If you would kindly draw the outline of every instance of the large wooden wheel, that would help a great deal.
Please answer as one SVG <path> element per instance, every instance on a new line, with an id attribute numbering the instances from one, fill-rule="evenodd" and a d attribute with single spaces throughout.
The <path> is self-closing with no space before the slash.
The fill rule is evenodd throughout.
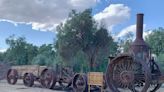
<path id="1" fill-rule="evenodd" d="M 7 73 L 7 81 L 8 83 L 13 85 L 17 83 L 18 78 L 18 74 L 17 70 L 13 69 L 9 69 Z"/>
<path id="2" fill-rule="evenodd" d="M 31 73 L 25 73 L 23 79 L 23 81 L 24 85 L 28 87 L 32 87 L 34 84 L 34 75 Z"/>
<path id="3" fill-rule="evenodd" d="M 111 61 L 108 65 L 106 73 L 106 79 L 108 87 L 110 88 L 112 92 L 143 92 L 147 92 L 148 89 L 150 85 L 150 75 L 151 77 L 150 70 L 148 68 L 147 64 L 143 62 L 138 62 L 133 59 L 134 58 L 128 55 L 121 55 L 111 60 Z"/>
<path id="4" fill-rule="evenodd" d="M 73 89 L 74 92 L 88 92 L 87 80 L 87 76 L 83 74 L 76 74 L 73 79 L 72 81 Z"/>
<path id="5" fill-rule="evenodd" d="M 46 69 L 42 71 L 40 78 L 41 85 L 46 88 L 53 89 L 56 83 L 57 79 L 57 78 L 54 71 L 51 69 Z"/>

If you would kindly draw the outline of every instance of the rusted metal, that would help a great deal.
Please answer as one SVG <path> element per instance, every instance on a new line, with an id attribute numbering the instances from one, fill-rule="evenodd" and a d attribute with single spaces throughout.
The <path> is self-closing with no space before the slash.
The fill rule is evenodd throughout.
<path id="1" fill-rule="evenodd" d="M 124 88 L 125 90 L 125 87 L 127 92 L 127 88 L 128 89 L 133 92 L 147 92 L 148 90 L 151 92 L 156 92 L 161 86 L 163 82 L 164 84 L 164 75 L 161 75 L 161 72 L 158 66 L 152 57 L 151 58 L 150 48 L 143 38 L 143 14 L 137 14 L 136 36 L 136 38 L 132 44 L 130 46 L 129 53 L 127 54 L 124 53 L 113 58 L 111 58 L 110 62 L 107 67 L 106 76 L 106 81 L 107 85 L 111 90 L 113 92 L 125 92 Z M 150 87 L 149 87 L 150 85 L 154 85 Z"/>
<path id="2" fill-rule="evenodd" d="M 84 74 L 75 74 L 75 76 L 74 76 L 72 81 L 73 91 L 76 92 L 88 92 L 87 80 L 87 76 Z"/>
<path id="3" fill-rule="evenodd" d="M 30 87 L 32 87 L 34 84 L 35 79 L 33 78 L 35 78 L 33 74 L 31 73 L 25 73 L 23 78 L 23 82 L 25 86 Z"/>
<path id="4" fill-rule="evenodd" d="M 40 76 L 40 81 L 43 87 L 51 89 L 53 89 L 56 84 L 57 80 L 57 76 L 53 70 L 51 69 L 47 69 L 43 70 Z"/>
<path id="5" fill-rule="evenodd" d="M 146 62 L 147 59 L 150 59 L 150 48 L 147 43 L 143 40 L 143 16 L 145 15 L 141 14 L 137 14 L 137 21 L 136 30 L 137 28 L 136 33 L 136 38 L 132 44 L 130 46 L 129 53 L 133 55 L 133 57 L 134 55 L 136 60 L 137 58 L 137 60 L 142 62 Z"/>
<path id="6" fill-rule="evenodd" d="M 60 85 L 63 89 L 65 89 L 71 86 L 72 82 L 72 81 L 74 74 L 73 70 L 67 67 L 65 67 L 63 68 L 62 66 L 60 71 L 57 71 L 61 74 L 58 76 L 58 80 L 60 81 L 58 81 Z M 57 70 L 58 70 L 58 69 L 57 68 Z"/>
<path id="7" fill-rule="evenodd" d="M 106 80 L 108 86 L 112 91 L 113 92 L 122 92 L 126 91 L 124 90 L 125 88 L 128 89 L 133 92 L 146 92 L 148 90 L 150 83 L 150 76 L 149 78 L 150 74 L 148 68 L 149 67 L 145 67 L 146 63 L 136 62 L 132 56 L 130 55 L 128 55 L 125 54 L 115 57 L 112 61 L 111 60 L 107 68 L 106 74 L 106 78 L 107 82 Z M 143 83 L 143 86 L 138 89 L 136 85 L 140 83 Z M 137 66 L 142 66 L 142 69 L 139 69 L 141 68 Z"/>
<path id="8" fill-rule="evenodd" d="M 45 69 L 41 74 L 40 80 L 43 87 L 49 88 L 53 88 L 55 86 L 56 82 L 58 82 L 61 88 L 62 86 L 62 89 L 66 89 L 72 85 L 72 81 L 74 74 L 73 70 L 72 69 L 68 67 L 64 67 L 57 65 L 56 64 L 56 69 Z M 51 79 L 49 79 L 51 78 L 47 76 L 47 75 L 51 75 L 50 74 L 48 74 L 48 71 L 51 71 L 51 74 L 52 75 L 54 75 L 50 77 L 53 78 Z M 46 85 L 47 80 L 49 83 L 49 85 Z M 46 78 L 47 77 L 49 78 Z"/>
<path id="9" fill-rule="evenodd" d="M 152 85 L 154 85 L 154 88 L 150 91 L 152 92 L 156 92 L 162 85 L 162 83 L 164 83 L 164 82 L 163 82 L 160 82 L 164 80 L 161 79 L 163 75 L 162 75 L 160 70 L 158 66 L 154 60 L 153 57 L 149 62 L 149 64 L 151 72 L 152 77 L 151 84 Z"/>
<path id="10" fill-rule="evenodd" d="M 13 69 L 9 69 L 7 73 L 7 81 L 8 83 L 13 85 L 17 83 L 18 78 L 18 74 L 17 70 Z"/>

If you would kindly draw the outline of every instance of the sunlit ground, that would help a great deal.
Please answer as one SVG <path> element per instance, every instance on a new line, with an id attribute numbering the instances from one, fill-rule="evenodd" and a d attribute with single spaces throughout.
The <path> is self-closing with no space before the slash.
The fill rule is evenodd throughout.
<path id="1" fill-rule="evenodd" d="M 15 85 L 9 85 L 5 80 L 1 80 L 0 83 L 0 92 L 70 92 L 72 91 L 67 91 L 53 90 L 43 88 L 39 85 L 40 84 L 36 82 L 34 87 L 25 87 L 20 79 L 19 82 Z M 164 92 L 164 85 L 157 91 L 158 92 Z M 129 92 L 131 91 L 124 90 L 121 92 Z M 110 92 L 109 90 L 108 92 Z"/>

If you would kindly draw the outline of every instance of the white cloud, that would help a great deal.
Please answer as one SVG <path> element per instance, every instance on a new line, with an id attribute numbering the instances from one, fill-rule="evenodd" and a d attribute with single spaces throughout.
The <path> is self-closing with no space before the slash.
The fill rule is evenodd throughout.
<path id="1" fill-rule="evenodd" d="M 148 36 L 148 35 L 152 33 L 152 30 L 148 30 L 150 31 L 145 31 L 143 32 L 143 36 L 144 38 Z"/>
<path id="2" fill-rule="evenodd" d="M 113 27 L 116 25 L 121 23 L 130 18 L 130 8 L 126 6 L 123 4 L 110 4 L 110 5 L 103 10 L 103 11 L 95 15 L 94 16 L 95 20 L 99 22 L 100 26 L 101 24 L 105 24 L 105 26 L 109 29 L 107 30 L 112 31 Z"/>
<path id="3" fill-rule="evenodd" d="M 120 31 L 120 32 L 117 36 L 116 34 L 116 38 L 119 38 L 124 36 L 128 33 L 130 32 L 135 33 L 136 31 L 136 25 L 131 25 L 127 27 Z"/>
<path id="4" fill-rule="evenodd" d="M 7 49 L 0 48 L 0 52 L 2 53 L 6 51 Z"/>
<path id="5" fill-rule="evenodd" d="M 49 30 L 53 30 L 56 26 L 58 24 L 66 19 L 69 13 L 72 9 L 76 9 L 78 11 L 83 11 L 84 9 L 92 7 L 97 4 L 98 1 L 99 3 L 99 0 L 0 0 L 0 21 L 5 21 L 10 22 L 14 24 L 20 23 L 31 24 L 33 28 L 38 30 L 39 29 L 44 31 Z"/>
<path id="6" fill-rule="evenodd" d="M 120 33 L 118 33 L 118 35 L 115 36 L 115 39 L 122 38 L 122 37 L 126 36 L 127 33 L 131 32 L 132 33 L 134 34 L 134 36 L 136 35 L 136 25 L 131 25 L 129 26 L 120 31 Z M 150 31 L 146 31 L 146 24 L 144 24 L 144 26 L 143 26 L 143 38 L 145 38 L 146 36 L 153 32 L 150 30 Z M 135 38 L 135 37 L 134 37 Z"/>

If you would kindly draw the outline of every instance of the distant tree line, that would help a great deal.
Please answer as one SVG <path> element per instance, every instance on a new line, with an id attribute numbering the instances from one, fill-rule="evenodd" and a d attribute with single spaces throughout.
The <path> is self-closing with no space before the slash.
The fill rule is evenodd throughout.
<path id="1" fill-rule="evenodd" d="M 98 26 L 98 25 L 92 16 L 92 10 L 90 9 L 86 9 L 85 11 L 81 12 L 77 12 L 73 9 L 70 13 L 68 17 L 69 17 L 64 24 L 62 22 L 58 27 L 57 25 L 56 31 L 58 32 L 57 36 L 57 40 L 53 42 L 55 43 L 49 44 L 44 44 L 41 46 L 36 46 L 27 42 L 25 38 L 26 37 L 17 37 L 14 35 L 11 36 L 6 39 L 6 43 L 9 47 L 6 52 L 2 53 L 0 53 L 0 61 L 4 61 L 9 63 L 12 65 L 32 65 L 34 64 L 50 66 L 55 66 L 55 64 L 58 64 L 64 66 L 68 66 L 74 69 L 74 71 L 78 72 L 97 71 L 101 71 L 105 72 L 108 62 L 108 56 L 114 56 L 123 51 L 123 52 L 127 52 L 129 46 L 132 42 L 133 35 L 131 33 L 127 34 L 127 35 L 124 40 L 120 40 L 120 42 L 115 42 L 112 37 L 109 33 L 106 28 L 102 26 Z M 164 31 L 163 27 L 158 29 L 154 29 L 151 34 L 146 37 L 146 42 L 151 45 L 150 46 L 152 50 L 152 54 L 153 53 L 158 56 L 158 61 L 163 63 L 164 66 L 164 62 Z"/>
<path id="2" fill-rule="evenodd" d="M 26 37 L 17 37 L 14 35 L 11 36 L 6 39 L 6 43 L 9 47 L 6 52 L 2 53 L 0 53 L 0 60 L 3 61 L 10 63 L 12 65 L 29 65 L 33 64 L 46 65 L 50 65 L 53 60 L 55 57 L 55 51 L 52 49 L 54 48 L 53 44 L 47 44 L 49 45 L 43 44 L 43 45 L 39 47 L 32 45 L 34 44 L 27 43 L 26 39 L 24 38 Z"/>

